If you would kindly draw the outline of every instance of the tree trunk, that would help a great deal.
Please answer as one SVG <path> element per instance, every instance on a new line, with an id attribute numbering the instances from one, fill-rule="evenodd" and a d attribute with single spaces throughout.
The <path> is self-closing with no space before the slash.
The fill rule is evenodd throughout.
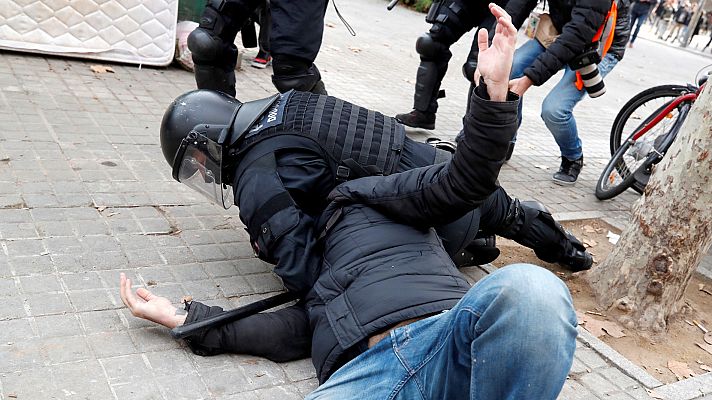
<path id="1" fill-rule="evenodd" d="M 588 277 L 600 305 L 608 309 L 615 307 L 624 312 L 620 319 L 627 327 L 658 332 L 664 331 L 669 317 L 678 311 L 682 305 L 684 292 L 700 261 L 712 244 L 712 158 L 712 84 L 709 84 L 693 106 L 675 141 L 660 164 L 656 168 L 642 196 L 633 207 L 631 220 L 621 236 L 619 242 L 604 262 L 590 270 Z"/>

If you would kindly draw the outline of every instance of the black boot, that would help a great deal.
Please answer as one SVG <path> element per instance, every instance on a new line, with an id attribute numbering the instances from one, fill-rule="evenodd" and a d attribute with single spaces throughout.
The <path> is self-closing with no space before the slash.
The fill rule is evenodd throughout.
<path id="1" fill-rule="evenodd" d="M 433 130 L 435 127 L 435 113 L 422 112 L 415 109 L 408 113 L 398 114 L 394 117 L 398 122 L 411 127 Z"/>

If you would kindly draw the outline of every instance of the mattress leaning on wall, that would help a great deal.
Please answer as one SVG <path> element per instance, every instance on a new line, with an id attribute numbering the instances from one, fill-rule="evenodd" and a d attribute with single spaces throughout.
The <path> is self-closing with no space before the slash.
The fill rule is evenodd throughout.
<path id="1" fill-rule="evenodd" d="M 0 49 L 5 49 L 137 64 L 160 66 L 168 65 L 173 59 L 178 8 L 178 0 L 0 0 Z"/>

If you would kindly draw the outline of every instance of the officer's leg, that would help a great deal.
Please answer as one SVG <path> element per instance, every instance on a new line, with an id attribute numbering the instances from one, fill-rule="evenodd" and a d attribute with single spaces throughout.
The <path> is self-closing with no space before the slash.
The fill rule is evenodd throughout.
<path id="1" fill-rule="evenodd" d="M 280 92 L 285 92 L 292 89 L 322 94 L 326 94 L 325 87 L 318 69 L 313 63 L 317 55 L 322 42 L 325 10 L 328 3 L 324 0 L 301 2 L 289 0 L 270 0 L 272 23 L 270 42 L 270 48 L 273 58 L 273 83 Z"/>
<path id="2" fill-rule="evenodd" d="M 188 46 L 191 52 L 194 63 L 195 77 L 198 88 L 217 90 L 236 96 L 234 71 L 237 54 L 237 49 L 233 42 L 237 33 L 249 18 L 253 11 L 262 1 L 256 0 L 209 0 L 201 17 L 199 27 L 188 36 Z"/>
<path id="3" fill-rule="evenodd" d="M 498 235 L 513 240 L 522 245 L 533 249 L 540 260 L 552 263 L 558 263 L 570 270 L 575 271 L 589 269 L 592 264 L 592 258 L 583 245 L 574 235 L 568 232 L 557 222 L 553 218 L 549 212 L 541 203 L 534 201 L 527 201 L 521 202 L 517 199 L 512 198 L 500 187 L 480 207 L 481 212 L 480 229 L 484 232 Z"/>
<path id="4" fill-rule="evenodd" d="M 438 106 L 437 99 L 445 96 L 440 89 L 442 80 L 447 70 L 449 61 L 452 56 L 449 47 L 474 26 L 478 25 L 486 13 L 486 9 L 477 5 L 471 5 L 460 0 L 444 0 L 433 3 L 426 17 L 426 22 L 432 23 L 430 30 L 416 40 L 416 50 L 420 56 L 421 61 L 417 71 L 414 98 L 414 109 L 411 113 L 398 114 L 395 118 L 406 125 L 428 129 L 434 129 L 435 117 Z"/>

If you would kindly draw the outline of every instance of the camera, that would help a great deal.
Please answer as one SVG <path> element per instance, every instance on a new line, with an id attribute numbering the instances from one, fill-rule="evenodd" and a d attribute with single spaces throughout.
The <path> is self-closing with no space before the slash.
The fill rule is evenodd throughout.
<path id="1" fill-rule="evenodd" d="M 603 95 L 606 91 L 605 85 L 598 69 L 597 64 L 601 62 L 601 58 L 596 45 L 588 49 L 582 54 L 576 57 L 569 63 L 569 67 L 580 74 L 583 85 L 589 96 L 593 98 Z"/>

